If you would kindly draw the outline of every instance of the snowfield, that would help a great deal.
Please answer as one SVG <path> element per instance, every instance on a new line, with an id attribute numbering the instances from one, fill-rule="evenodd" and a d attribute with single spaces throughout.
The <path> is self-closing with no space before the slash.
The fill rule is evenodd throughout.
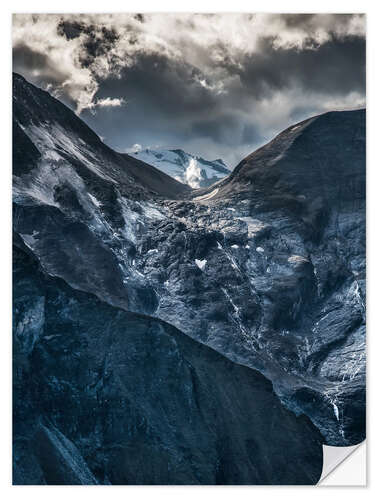
<path id="1" fill-rule="evenodd" d="M 153 166 L 182 183 L 187 184 L 194 189 L 208 186 L 230 174 L 229 168 L 219 159 L 213 161 L 209 161 L 193 155 L 182 150 L 157 150 L 145 149 L 129 153 L 131 156 Z"/>

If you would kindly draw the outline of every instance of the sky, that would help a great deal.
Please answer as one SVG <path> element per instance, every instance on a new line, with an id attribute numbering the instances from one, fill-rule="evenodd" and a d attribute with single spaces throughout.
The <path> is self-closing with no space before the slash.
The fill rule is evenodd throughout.
<path id="1" fill-rule="evenodd" d="M 47 90 L 75 111 L 108 145 L 121 152 L 129 152 L 143 148 L 181 149 L 209 160 L 221 158 L 233 169 L 241 159 L 290 125 L 308 117 L 331 110 L 365 107 L 365 29 L 365 16 L 357 14 L 154 14 L 137 14 L 14 14 L 13 19 L 13 69 L 31 82 Z"/>

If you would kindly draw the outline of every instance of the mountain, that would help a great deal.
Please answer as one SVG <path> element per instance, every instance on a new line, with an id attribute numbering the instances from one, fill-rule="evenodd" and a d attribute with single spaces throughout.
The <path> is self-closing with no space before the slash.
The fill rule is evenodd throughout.
<path id="1" fill-rule="evenodd" d="M 231 176 L 221 182 L 218 190 L 220 197 L 233 198 L 254 195 L 271 208 L 286 205 L 289 199 L 291 209 L 304 210 L 303 216 L 312 216 L 325 210 L 321 207 L 325 204 L 327 213 L 330 209 L 339 210 L 348 205 L 354 210 L 363 206 L 365 199 L 365 172 L 364 168 L 365 154 L 365 110 L 342 112 L 331 112 L 316 116 L 294 125 L 285 130 L 268 144 L 246 157 L 234 170 Z"/>
<path id="2" fill-rule="evenodd" d="M 357 444 L 365 438 L 365 111 L 331 112 L 294 125 L 242 161 L 229 176 L 207 188 L 192 190 L 139 160 L 113 152 L 65 106 L 19 77 L 14 78 L 14 224 L 15 266 L 14 291 L 15 445 L 15 476 L 18 482 L 136 482 L 133 464 L 146 463 L 147 467 L 138 467 L 138 482 L 254 484 L 317 482 L 321 465 L 321 443 L 343 446 Z M 45 462 L 52 449 L 58 466 Z M 292 476 L 297 461 L 302 467 Z M 288 445 L 280 438 L 288 435 Z"/>
<path id="3" fill-rule="evenodd" d="M 228 347 L 228 333 L 217 322 L 215 330 L 222 333 L 209 343 L 233 354 L 236 344 L 236 360 L 259 369 L 274 382 L 274 388 L 288 407 L 307 414 L 322 431 L 329 445 L 347 445 L 362 441 L 365 434 L 365 376 L 366 196 L 366 143 L 365 110 L 325 113 L 289 127 L 268 144 L 248 156 L 236 167 L 231 175 L 211 188 L 194 193 L 195 201 L 205 206 L 205 212 L 210 211 L 210 226 L 224 234 L 218 244 L 235 274 L 226 290 L 233 307 L 232 314 L 241 328 L 236 340 L 232 337 Z M 219 252 L 213 245 L 198 257 L 207 261 L 204 274 L 216 277 L 217 285 L 223 278 L 222 263 L 213 257 Z"/>
<path id="4" fill-rule="evenodd" d="M 188 184 L 191 188 L 195 189 L 209 186 L 225 177 L 231 173 L 230 171 L 221 159 L 209 161 L 186 152 L 180 149 L 170 150 L 153 150 L 148 148 L 130 154 L 130 156 L 141 160 L 146 163 L 150 164 L 177 180 L 183 183 Z"/>
<path id="5" fill-rule="evenodd" d="M 164 174 L 159 170 L 138 160 L 134 160 L 131 156 L 117 153 L 104 144 L 92 130 L 69 109 L 48 93 L 31 85 L 21 75 L 13 74 L 13 133 L 14 137 L 13 160 L 14 175 L 30 173 L 30 178 L 37 173 L 31 171 L 39 160 L 49 172 L 44 172 L 43 184 L 54 177 L 54 173 L 59 171 L 67 165 L 89 183 L 93 191 L 106 191 L 110 197 L 110 192 L 116 189 L 130 197 L 141 198 L 164 197 L 173 198 L 182 196 L 189 192 L 189 188 Z M 41 195 L 40 190 L 48 187 L 38 187 L 34 193 L 36 197 Z"/>
<path id="6" fill-rule="evenodd" d="M 14 483 L 19 484 L 310 484 L 318 482 L 322 468 L 322 437 L 307 418 L 299 418 L 283 407 L 266 378 L 251 369 L 235 364 L 211 349 L 193 340 L 170 325 L 149 317 L 129 313 L 100 301 L 93 295 L 77 291 L 59 279 L 48 277 L 26 249 L 15 248 L 14 257 L 15 309 L 14 370 Z"/>

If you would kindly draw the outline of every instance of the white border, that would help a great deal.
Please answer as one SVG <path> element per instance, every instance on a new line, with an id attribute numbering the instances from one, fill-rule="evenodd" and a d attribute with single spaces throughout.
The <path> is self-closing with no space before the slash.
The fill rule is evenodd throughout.
<path id="1" fill-rule="evenodd" d="M 14 0 L 5 4 L 3 0 L 0 18 L 1 27 L 0 31 L 3 69 L 0 79 L 1 91 L 1 167 L 0 198 L 1 230 L 2 240 L 0 245 L 2 270 L 1 283 L 1 349 L 2 358 L 0 380 L 2 385 L 1 426 L 2 435 L 1 444 L 1 480 L 0 484 L 2 498 L 45 498 L 53 496 L 54 500 L 63 499 L 67 494 L 71 498 L 89 494 L 91 499 L 114 495 L 123 498 L 145 498 L 149 496 L 156 500 L 164 500 L 168 498 L 205 498 L 209 497 L 228 500 L 228 496 L 248 497 L 255 496 L 257 500 L 275 494 L 277 498 L 298 499 L 302 496 L 304 500 L 316 495 L 340 495 L 340 500 L 359 495 L 364 496 L 373 495 L 371 480 L 366 488 L 337 488 L 287 487 L 171 487 L 26 487 L 14 487 L 10 486 L 11 414 L 11 348 L 10 323 L 11 297 L 10 293 L 11 281 L 10 249 L 11 245 L 11 177 L 10 173 L 11 155 L 11 42 L 11 12 L 18 12 L 155 12 L 215 12 L 219 11 L 234 12 L 363 12 L 367 13 L 367 65 L 367 90 L 373 88 L 374 84 L 374 19 L 374 2 L 366 1 L 343 1 L 315 0 L 310 3 L 290 0 L 276 1 L 267 0 L 259 1 L 234 0 L 223 2 L 216 0 L 195 0 L 177 2 L 169 0 L 107 1 L 79 1 L 65 0 L 59 4 L 55 2 L 38 0 L 30 1 Z M 367 100 L 368 115 L 367 130 L 368 173 L 367 177 L 368 209 L 368 352 L 370 345 L 370 332 L 374 307 L 371 303 L 374 272 L 371 256 L 375 255 L 374 235 L 375 191 L 374 175 L 371 168 L 374 158 L 374 148 L 371 137 L 374 112 L 370 95 Z M 372 383 L 373 371 L 368 360 L 368 388 Z M 367 412 L 368 422 L 371 422 L 372 410 L 371 400 Z M 368 441 L 372 442 L 371 430 L 368 425 Z"/>
<path id="2" fill-rule="evenodd" d="M 341 456 L 336 457 L 339 459 L 329 464 L 327 470 L 324 465 L 323 467 L 322 477 L 317 486 L 366 486 L 366 442 L 364 442 L 359 445 L 348 447 L 342 447 Z M 327 447 L 323 445 L 323 454 Z M 336 448 L 335 452 L 341 449 L 340 448 Z"/>

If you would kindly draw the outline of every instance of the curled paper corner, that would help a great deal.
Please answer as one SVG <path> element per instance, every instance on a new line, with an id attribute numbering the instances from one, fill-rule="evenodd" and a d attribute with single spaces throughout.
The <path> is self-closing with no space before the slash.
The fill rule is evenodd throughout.
<path id="1" fill-rule="evenodd" d="M 339 447 L 323 445 L 323 467 L 321 476 L 318 485 L 321 486 L 344 486 L 348 485 L 359 486 L 366 486 L 366 441 L 363 442 L 356 445 L 345 447 Z"/>

